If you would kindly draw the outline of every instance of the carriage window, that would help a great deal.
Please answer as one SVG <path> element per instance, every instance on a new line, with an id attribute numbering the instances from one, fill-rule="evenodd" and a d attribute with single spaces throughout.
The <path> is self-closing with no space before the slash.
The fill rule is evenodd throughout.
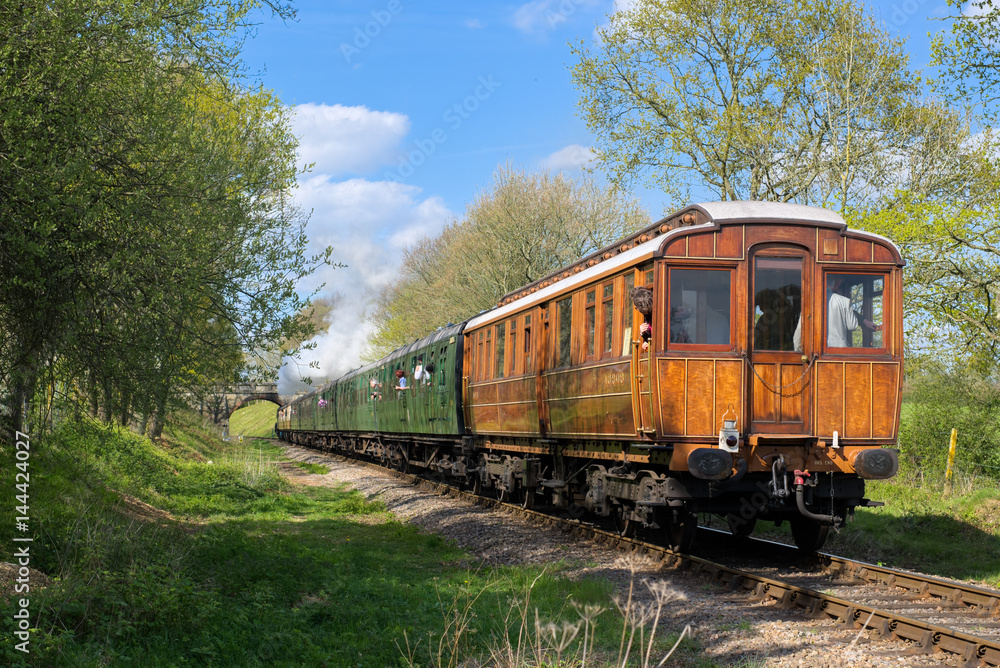
<path id="1" fill-rule="evenodd" d="M 572 297 L 567 297 L 557 303 L 558 321 L 557 362 L 557 366 L 562 367 L 571 365 L 571 336 L 572 314 Z"/>
<path id="2" fill-rule="evenodd" d="M 669 339 L 671 343 L 683 343 L 717 345 L 730 344 L 731 295 L 730 286 L 731 272 L 727 270 L 670 269 L 670 302 Z"/>
<path id="3" fill-rule="evenodd" d="M 517 318 L 513 318 L 510 322 L 510 348 L 511 354 L 509 357 L 510 361 L 509 366 L 509 376 L 516 376 L 517 348 Z"/>
<path id="4" fill-rule="evenodd" d="M 885 347 L 883 320 L 885 275 L 843 274 L 828 274 L 826 278 L 826 343 L 828 348 L 872 348 L 877 349 Z"/>
<path id="5" fill-rule="evenodd" d="M 633 311 L 630 294 L 634 286 L 634 274 L 630 272 L 624 276 L 624 303 L 622 311 L 622 355 L 624 356 L 630 353 L 632 337 Z"/>
<path id="6" fill-rule="evenodd" d="M 489 373 L 489 368 L 493 358 L 493 348 L 491 342 L 492 329 L 487 329 L 486 332 L 484 365 L 483 374 L 483 379 L 486 380 L 490 378 Z"/>
<path id="7" fill-rule="evenodd" d="M 532 343 L 531 338 L 531 315 L 525 315 L 524 332 L 524 366 L 523 370 L 526 374 L 532 371 L 532 366 L 531 347 Z"/>
<path id="8" fill-rule="evenodd" d="M 603 353 L 612 353 L 613 317 L 614 308 L 613 289 L 613 282 L 603 286 L 603 300 L 602 304 L 603 314 L 602 321 L 603 325 Z"/>
<path id="9" fill-rule="evenodd" d="M 591 359 L 594 355 L 596 344 L 595 340 L 596 332 L 596 289 L 586 293 L 586 308 L 585 313 L 586 317 L 587 337 L 587 357 Z"/>
<path id="10" fill-rule="evenodd" d="M 478 336 L 478 349 L 476 361 L 476 378 L 481 381 L 485 379 L 485 373 L 484 371 L 485 367 L 484 356 L 485 352 L 484 347 L 484 334 L 481 330 Z"/>
<path id="11" fill-rule="evenodd" d="M 802 309 L 802 260 L 798 258 L 774 258 L 758 257 L 755 261 L 754 288 L 754 348 L 758 350 L 785 351 L 802 350 L 800 317 Z"/>
<path id="12" fill-rule="evenodd" d="M 495 378 L 504 378 L 504 356 L 505 352 L 506 324 L 501 323 L 496 326 L 496 336 L 495 340 L 496 352 L 496 371 Z"/>

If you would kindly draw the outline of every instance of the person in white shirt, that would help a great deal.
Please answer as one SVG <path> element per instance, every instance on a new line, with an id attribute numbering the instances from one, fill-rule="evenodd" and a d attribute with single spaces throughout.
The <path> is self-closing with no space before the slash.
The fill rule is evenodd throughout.
<path id="1" fill-rule="evenodd" d="M 857 313 L 851 306 L 850 298 L 845 294 L 847 290 L 844 277 L 834 275 L 831 279 L 832 290 L 828 301 L 827 322 L 827 347 L 853 347 L 853 341 L 852 332 L 862 324 L 867 328 L 872 330 L 876 329 L 875 324 L 867 320 L 860 320 Z"/>

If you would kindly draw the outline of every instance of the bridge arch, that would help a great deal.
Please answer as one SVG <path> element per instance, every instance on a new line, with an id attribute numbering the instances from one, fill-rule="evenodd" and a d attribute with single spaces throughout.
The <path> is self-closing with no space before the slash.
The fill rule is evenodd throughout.
<path id="1" fill-rule="evenodd" d="M 266 401 L 275 404 L 278 408 L 283 405 L 277 395 L 268 393 L 258 395 L 241 397 L 225 417 L 225 421 L 228 422 L 234 412 L 251 403 L 258 401 Z"/>

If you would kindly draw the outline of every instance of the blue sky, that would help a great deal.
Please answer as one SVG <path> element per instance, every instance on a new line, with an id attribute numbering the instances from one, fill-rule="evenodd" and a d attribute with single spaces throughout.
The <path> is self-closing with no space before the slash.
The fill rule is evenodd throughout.
<path id="1" fill-rule="evenodd" d="M 320 271 L 303 289 L 326 283 L 323 293 L 343 294 L 331 330 L 318 338 L 319 347 L 306 359 L 319 361 L 323 370 L 311 374 L 336 376 L 356 366 L 368 335 L 366 317 L 373 297 L 391 279 L 406 247 L 421 236 L 435 234 L 449 221 L 461 217 L 467 203 L 490 182 L 497 165 L 509 161 L 533 170 L 544 168 L 578 174 L 593 138 L 576 112 L 576 93 L 568 71 L 574 60 L 567 43 L 592 40 L 594 30 L 623 0 L 535 0 L 525 3 L 390 0 L 298 1 L 298 21 L 284 23 L 265 18 L 243 52 L 245 64 L 295 112 L 302 159 L 316 164 L 301 180 L 296 200 L 312 214 L 308 233 L 315 246 L 333 245 L 335 258 L 349 267 Z M 913 68 L 926 70 L 930 55 L 928 34 L 946 26 L 930 19 L 948 14 L 945 2 L 937 0 L 897 0 L 870 4 L 889 31 L 907 38 Z M 653 191 L 636 192 L 654 219 L 668 212 L 670 203 Z M 285 368 L 283 387 L 296 375 L 294 368 Z"/>

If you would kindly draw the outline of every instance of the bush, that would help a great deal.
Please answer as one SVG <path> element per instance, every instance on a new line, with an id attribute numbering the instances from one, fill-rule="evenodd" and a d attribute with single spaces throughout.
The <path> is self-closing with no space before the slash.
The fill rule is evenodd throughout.
<path id="1" fill-rule="evenodd" d="M 935 475 L 943 474 L 947 466 L 950 431 L 957 428 L 958 438 L 955 466 L 967 473 L 979 473 L 1000 479 L 1000 389 L 994 379 L 970 368 L 950 368 L 936 364 L 924 366 L 908 377 L 900 429 L 900 448 L 904 467 L 913 472 Z"/>

